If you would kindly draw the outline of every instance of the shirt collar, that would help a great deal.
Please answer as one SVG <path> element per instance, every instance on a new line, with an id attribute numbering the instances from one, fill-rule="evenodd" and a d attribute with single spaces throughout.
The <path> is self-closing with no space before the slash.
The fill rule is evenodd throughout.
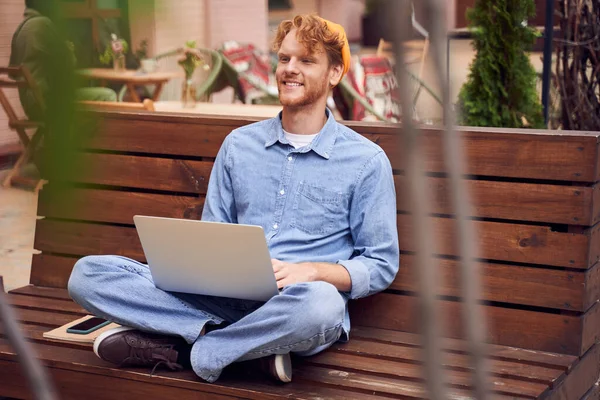
<path id="1" fill-rule="evenodd" d="M 328 109 L 326 109 L 327 121 L 319 133 L 315 138 L 308 146 L 308 150 L 312 150 L 323 158 L 328 159 L 330 158 L 337 135 L 337 124 L 332 112 Z M 285 144 L 289 144 L 289 141 L 285 137 L 281 121 L 282 113 L 281 111 L 278 116 L 279 117 L 273 118 L 273 123 L 269 132 L 269 136 L 265 143 L 265 147 L 269 147 L 278 142 Z"/>

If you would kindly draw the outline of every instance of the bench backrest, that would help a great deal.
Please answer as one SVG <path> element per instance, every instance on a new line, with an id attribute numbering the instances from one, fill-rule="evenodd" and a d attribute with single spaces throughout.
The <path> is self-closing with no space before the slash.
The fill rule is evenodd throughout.
<path id="1" fill-rule="evenodd" d="M 600 271 L 597 262 L 600 256 L 600 203 L 598 134 L 561 132 L 463 128 L 467 159 L 468 186 L 474 201 L 472 223 L 478 232 L 483 279 L 482 302 L 489 323 L 488 340 L 492 343 L 579 356 L 595 342 L 600 331 Z M 254 121 L 249 119 L 167 115 L 155 113 L 103 113 L 103 119 L 82 152 L 77 155 L 79 166 L 73 169 L 67 186 L 52 181 L 40 194 L 38 215 L 45 217 L 37 222 L 35 248 L 43 253 L 33 256 L 31 284 L 65 288 L 72 266 L 78 257 L 91 254 L 119 254 L 143 261 L 144 255 L 131 219 L 136 214 L 199 219 L 213 161 L 225 136 L 233 129 Z M 410 219 L 406 213 L 403 168 L 394 125 L 359 123 L 348 123 L 352 128 L 382 146 L 393 163 L 398 195 L 398 225 L 402 254 L 400 271 L 392 286 L 384 293 L 354 302 L 351 306 L 353 326 L 362 326 L 364 336 L 369 334 L 369 327 L 410 332 L 417 330 L 415 310 L 414 244 Z M 441 130 L 431 128 L 425 131 L 424 142 L 429 156 L 426 165 L 433 201 L 431 216 L 438 240 L 439 268 L 442 283 L 440 305 L 444 310 L 445 336 L 461 338 L 459 285 L 453 240 L 455 234 L 441 155 Z"/>

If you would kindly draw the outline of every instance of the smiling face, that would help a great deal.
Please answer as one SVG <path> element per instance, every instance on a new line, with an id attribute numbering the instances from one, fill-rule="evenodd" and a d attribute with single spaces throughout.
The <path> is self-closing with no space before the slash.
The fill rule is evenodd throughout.
<path id="1" fill-rule="evenodd" d="M 331 66 L 323 45 L 318 45 L 312 53 L 301 43 L 297 40 L 296 29 L 292 29 L 284 38 L 278 51 L 278 63 L 276 73 L 280 102 L 285 107 L 303 107 L 321 102 L 325 105 L 327 96 L 330 88 L 338 83 L 341 77 L 341 66 Z"/>

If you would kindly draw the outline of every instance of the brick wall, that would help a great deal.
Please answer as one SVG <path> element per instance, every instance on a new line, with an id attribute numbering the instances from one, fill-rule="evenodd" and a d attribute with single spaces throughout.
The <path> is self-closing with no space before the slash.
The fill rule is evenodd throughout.
<path id="1" fill-rule="evenodd" d="M 7 66 L 9 62 L 11 40 L 14 32 L 21 21 L 24 9 L 24 0 L 0 0 L 0 65 Z M 0 152 L 12 145 L 19 145 L 19 140 L 17 134 L 8 128 L 8 122 L 4 110 L 0 108 Z M 16 90 L 5 90 L 4 90 L 14 108 L 22 115 L 24 114 L 21 108 Z"/>
<path id="2" fill-rule="evenodd" d="M 209 47 L 216 48 L 220 46 L 224 41 L 231 40 L 252 43 L 259 49 L 266 51 L 269 47 L 268 40 L 268 4 L 267 0 L 208 0 L 208 5 L 207 9 L 208 13 L 208 27 L 209 37 L 207 43 Z"/>
<path id="3" fill-rule="evenodd" d="M 206 0 L 157 0 L 153 1 L 143 0 L 129 0 L 129 6 L 130 26 L 133 43 L 137 45 L 143 38 L 149 41 L 149 55 L 152 56 L 181 47 L 189 40 L 195 40 L 200 48 L 206 45 Z M 164 87 L 159 100 L 179 100 L 183 78 L 183 74 L 176 61 L 176 57 L 170 57 L 160 60 L 159 67 L 161 71 L 174 71 L 180 73 L 181 77 L 173 79 Z"/>
<path id="4" fill-rule="evenodd" d="M 272 28 L 276 28 L 278 22 L 284 19 L 288 19 L 298 14 L 305 14 L 316 13 L 322 17 L 342 25 L 345 29 L 350 41 L 360 41 L 362 33 L 361 23 L 363 11 L 365 7 L 365 0 L 294 0 L 292 3 L 293 7 L 291 10 L 277 11 L 269 12 L 269 23 Z"/>

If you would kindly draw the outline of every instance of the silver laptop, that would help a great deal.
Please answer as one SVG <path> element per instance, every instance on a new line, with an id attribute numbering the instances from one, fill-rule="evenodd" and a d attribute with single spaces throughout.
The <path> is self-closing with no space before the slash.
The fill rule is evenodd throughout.
<path id="1" fill-rule="evenodd" d="M 253 300 L 266 301 L 278 293 L 277 286 L 263 229 L 259 226 L 232 224 L 135 215 L 134 221 L 155 285 L 161 290 Z"/>

